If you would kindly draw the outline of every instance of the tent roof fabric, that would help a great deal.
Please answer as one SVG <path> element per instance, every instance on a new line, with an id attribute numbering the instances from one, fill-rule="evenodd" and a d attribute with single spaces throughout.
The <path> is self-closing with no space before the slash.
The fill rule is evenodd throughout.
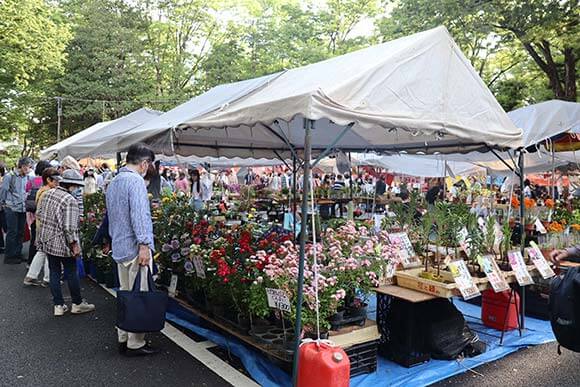
<path id="1" fill-rule="evenodd" d="M 190 129 L 176 132 L 176 143 L 181 143 L 184 153 L 188 145 L 209 145 L 218 136 L 221 146 L 249 145 L 257 149 L 284 149 L 288 140 L 297 150 L 303 147 L 303 117 L 316 121 L 312 141 L 314 149 L 324 148 L 339 136 L 345 126 L 354 122 L 353 128 L 336 144 L 336 148 L 348 150 L 401 149 L 429 152 L 453 152 L 486 149 L 485 145 L 510 148 L 521 147 L 521 130 L 514 125 L 454 42 L 444 26 L 303 67 L 286 71 L 258 90 L 228 105 L 183 123 L 180 128 Z M 209 137 L 211 141 L 204 142 L 202 137 Z"/>
<path id="2" fill-rule="evenodd" d="M 515 125 L 522 128 L 524 145 L 526 147 L 532 146 L 541 142 L 547 139 L 566 132 L 571 132 L 576 133 L 580 132 L 580 103 L 557 100 L 551 100 L 517 109 L 508 113 L 508 115 Z"/>
<path id="3" fill-rule="evenodd" d="M 107 156 L 115 154 L 115 151 L 110 151 L 104 148 L 103 145 L 120 137 L 132 129 L 162 114 L 162 112 L 145 108 L 144 107 L 115 120 L 98 123 L 46 149 L 41 152 L 41 159 L 47 159 L 55 156 L 62 158 L 69 155 L 78 159 L 87 156 Z"/>
<path id="4" fill-rule="evenodd" d="M 235 158 L 215 157 L 202 157 L 190 156 L 184 157 L 176 155 L 174 156 L 159 155 L 158 159 L 167 162 L 173 162 L 177 164 L 204 165 L 207 164 L 212 168 L 252 167 L 257 167 L 276 166 L 285 165 L 285 163 L 278 159 L 265 159 L 241 158 L 233 157 Z M 291 164 L 291 161 L 287 162 Z"/>
<path id="5" fill-rule="evenodd" d="M 133 142 L 146 140 L 158 153 L 202 156 L 260 158 L 289 157 L 290 144 L 299 154 L 304 146 L 303 119 L 315 120 L 312 141 L 314 153 L 334 143 L 336 148 L 353 151 L 386 151 L 407 150 L 411 152 L 448 153 L 487 150 L 487 146 L 517 148 L 521 146 L 521 130 L 514 125 L 452 39 L 444 27 L 437 28 L 306 66 L 263 77 L 216 87 L 142 126 L 134 129 L 108 147 L 114 151 L 126 149 Z M 353 124 L 352 129 L 344 130 L 348 124 Z"/>
<path id="6" fill-rule="evenodd" d="M 428 158 L 423 156 L 407 155 L 387 155 L 365 154 L 353 154 L 353 164 L 358 165 L 366 165 L 378 167 L 386 169 L 391 172 L 418 177 L 444 177 L 450 175 L 449 171 L 458 176 L 468 176 L 486 172 L 485 168 L 467 162 L 453 161 L 448 161 L 446 166 L 445 160 L 440 157 L 436 158 Z"/>
<path id="7" fill-rule="evenodd" d="M 90 137 L 98 132 L 102 128 L 107 125 L 114 121 L 103 121 L 95 124 L 45 149 L 41 151 L 41 159 L 47 159 L 55 157 L 61 159 L 68 155 L 66 152 L 67 148 L 68 147 L 78 141 L 80 141 Z"/>

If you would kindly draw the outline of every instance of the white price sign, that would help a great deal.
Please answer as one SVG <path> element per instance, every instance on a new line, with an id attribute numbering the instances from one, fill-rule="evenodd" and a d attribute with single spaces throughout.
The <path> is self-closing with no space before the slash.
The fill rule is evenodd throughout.
<path id="1" fill-rule="evenodd" d="M 463 260 L 457 260 L 449 263 L 448 266 L 453 276 L 454 280 L 464 299 L 468 300 L 469 299 L 476 297 L 480 295 L 480 291 L 475 284 L 472 277 L 466 264 Z"/>
<path id="2" fill-rule="evenodd" d="M 547 232 L 547 231 L 542 222 L 537 218 L 536 219 L 534 223 L 535 227 L 538 232 L 542 234 L 546 234 Z"/>
<path id="3" fill-rule="evenodd" d="M 547 279 L 551 278 L 555 276 L 554 272 L 546 260 L 540 249 L 534 241 L 530 242 L 531 248 L 527 249 L 528 254 L 537 269 L 542 276 L 543 279 Z"/>
<path id="4" fill-rule="evenodd" d="M 280 289 L 266 288 L 268 303 L 269 307 L 273 308 L 278 309 L 285 312 L 291 312 L 291 307 L 290 302 L 285 292 Z"/>
<path id="5" fill-rule="evenodd" d="M 389 241 L 393 244 L 398 244 L 400 248 L 399 253 L 399 257 L 402 264 L 404 268 L 409 268 L 414 267 L 421 266 L 421 262 L 416 255 L 411 242 L 407 234 L 405 233 L 393 233 L 388 235 Z"/>
<path id="6" fill-rule="evenodd" d="M 176 292 L 178 280 L 178 276 L 174 274 L 174 275 L 171 276 L 170 285 L 168 289 L 168 294 L 173 297 L 176 295 Z"/>
<path id="7" fill-rule="evenodd" d="M 195 268 L 196 274 L 198 278 L 204 279 L 206 278 L 205 269 L 202 259 L 200 256 L 196 256 L 194 257 L 193 258 L 193 263 Z"/>
<path id="8" fill-rule="evenodd" d="M 496 293 L 499 292 L 504 291 L 509 289 L 509 286 L 497 264 L 495 258 L 491 255 L 487 255 L 478 257 L 478 262 L 482 270 L 486 275 L 491 284 L 493 289 Z"/>
<path id="9" fill-rule="evenodd" d="M 534 282 L 528 271 L 526 266 L 522 255 L 520 251 L 509 251 L 508 254 L 508 258 L 510 265 L 515 273 L 517 281 L 520 286 L 532 285 Z"/>

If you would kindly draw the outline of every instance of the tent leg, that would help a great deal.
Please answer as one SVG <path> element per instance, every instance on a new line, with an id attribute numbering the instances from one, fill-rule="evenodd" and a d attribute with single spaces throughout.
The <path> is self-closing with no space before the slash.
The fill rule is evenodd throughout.
<path id="1" fill-rule="evenodd" d="M 296 231 L 297 221 L 296 217 L 297 203 L 296 204 L 297 198 L 297 160 L 295 156 L 293 154 L 293 171 L 292 190 L 292 194 L 293 198 L 292 202 L 293 220 L 293 240 L 295 240 L 296 236 Z"/>
<path id="2" fill-rule="evenodd" d="M 121 153 L 119 152 L 117 152 L 116 155 L 117 166 L 117 170 L 120 169 L 122 161 Z"/>
<path id="3" fill-rule="evenodd" d="M 519 159 L 518 162 L 519 166 L 520 188 L 520 229 L 521 235 L 520 248 L 522 255 L 524 254 L 526 237 L 525 230 L 525 206 L 524 201 L 525 197 L 524 192 L 524 183 L 525 179 L 524 168 L 524 154 L 522 150 L 519 155 Z M 522 285 L 521 290 L 522 291 L 521 298 L 521 324 L 520 322 L 521 329 L 525 329 L 525 319 L 526 291 L 526 287 Z"/>
<path id="4" fill-rule="evenodd" d="M 306 224 L 308 209 L 308 197 L 310 185 L 310 181 L 309 177 L 310 173 L 311 141 L 311 131 L 314 121 L 305 119 L 304 124 L 305 135 L 304 142 L 304 157 L 303 180 L 302 215 L 302 224 L 300 238 L 300 246 L 299 265 L 297 291 L 296 312 L 295 335 L 295 340 L 293 364 L 293 385 L 297 387 L 298 377 L 298 365 L 300 339 L 301 329 L 302 331 L 301 316 L 303 297 L 304 268 L 306 239 L 308 228 Z"/>

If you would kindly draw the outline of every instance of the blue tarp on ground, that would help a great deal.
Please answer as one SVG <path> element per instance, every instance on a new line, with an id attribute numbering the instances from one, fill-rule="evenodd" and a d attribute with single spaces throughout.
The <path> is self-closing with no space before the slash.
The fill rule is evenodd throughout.
<path id="1" fill-rule="evenodd" d="M 473 358 L 465 359 L 461 362 L 432 360 L 427 363 L 410 368 L 406 368 L 383 358 L 379 357 L 377 371 L 371 374 L 357 376 L 351 379 L 351 386 L 361 387 L 378 385 L 385 386 L 421 386 L 431 384 L 464 372 L 471 368 L 496 360 L 527 346 L 536 345 L 555 341 L 549 322 L 530 318 L 526 318 L 526 329 L 520 338 L 517 330 L 506 333 L 502 347 L 499 343 L 500 332 L 484 326 L 479 318 L 481 314 L 481 308 L 455 299 L 455 304 L 464 315 L 470 327 L 479 334 L 481 340 L 487 343 L 488 347 L 485 353 Z M 190 312 L 181 307 L 178 303 L 172 301 L 167 314 L 168 320 L 212 341 L 218 345 L 228 348 L 235 355 L 240 358 L 246 369 L 253 379 L 264 386 L 291 386 L 290 376 L 273 364 L 264 356 L 235 339 L 230 338 L 200 326 L 200 320 Z M 373 297 L 369 303 L 369 316 L 374 317 L 374 310 L 376 303 Z"/>

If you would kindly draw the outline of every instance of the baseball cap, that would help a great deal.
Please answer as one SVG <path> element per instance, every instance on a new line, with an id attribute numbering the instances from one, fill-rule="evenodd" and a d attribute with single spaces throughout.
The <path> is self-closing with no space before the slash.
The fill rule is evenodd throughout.
<path id="1" fill-rule="evenodd" d="M 75 185 L 80 186 L 84 186 L 84 180 L 82 176 L 79 171 L 72 169 L 68 169 L 63 172 L 61 178 L 60 183 Z"/>

